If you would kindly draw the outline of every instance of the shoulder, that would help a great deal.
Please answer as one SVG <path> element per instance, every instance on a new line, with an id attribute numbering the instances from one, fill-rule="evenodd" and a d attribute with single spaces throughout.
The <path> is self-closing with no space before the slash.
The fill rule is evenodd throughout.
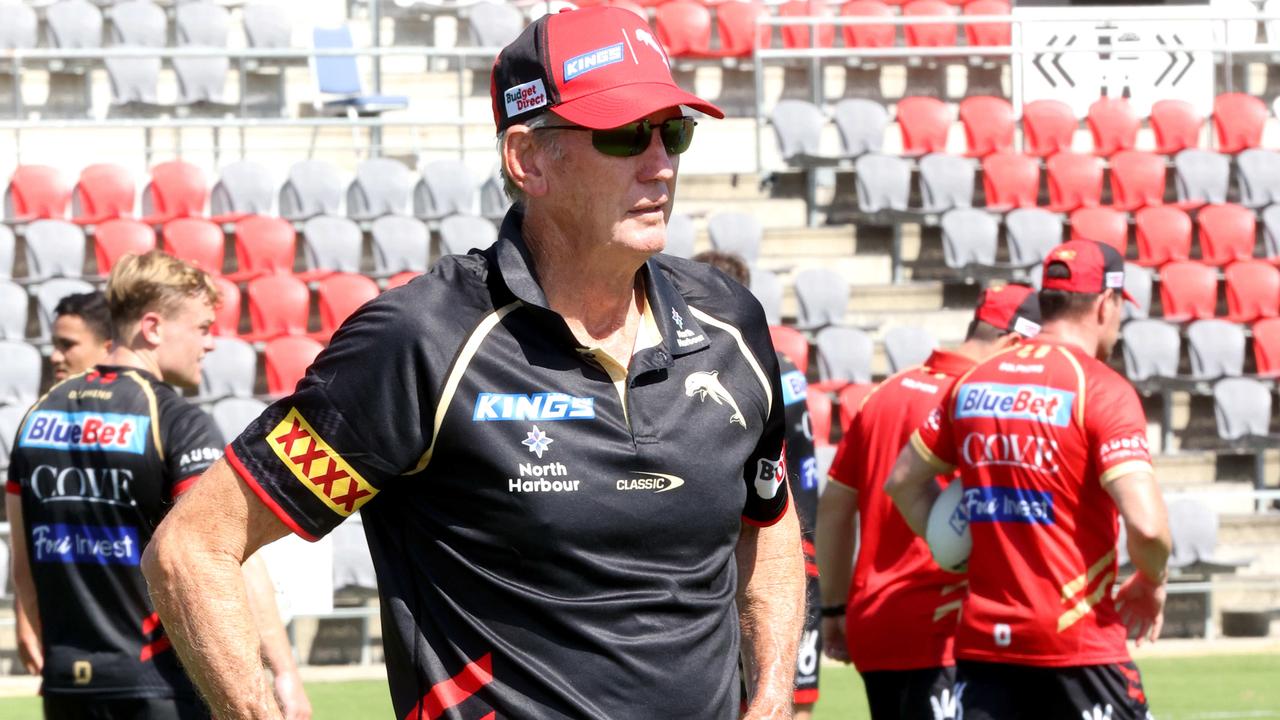
<path id="1" fill-rule="evenodd" d="M 151 382 L 150 385 L 155 395 L 159 420 L 164 431 L 180 430 L 190 428 L 217 428 L 211 416 L 183 397 L 172 387 L 162 382 Z"/>
<path id="2" fill-rule="evenodd" d="M 714 317 L 729 321 L 736 325 L 755 323 L 766 326 L 762 307 L 749 289 L 710 265 L 660 253 L 653 258 L 654 267 L 666 277 L 689 305 Z"/>

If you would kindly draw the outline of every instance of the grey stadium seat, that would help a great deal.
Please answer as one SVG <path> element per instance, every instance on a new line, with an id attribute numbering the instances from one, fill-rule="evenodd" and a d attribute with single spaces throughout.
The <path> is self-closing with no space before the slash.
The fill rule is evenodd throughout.
<path id="1" fill-rule="evenodd" d="M 128 0 L 112 5 L 107 13 L 111 23 L 111 36 L 114 44 L 118 45 L 152 47 L 164 47 L 167 43 L 167 20 L 164 10 L 149 0 Z"/>
<path id="2" fill-rule="evenodd" d="M 908 161 L 900 157 L 878 154 L 866 154 L 859 157 L 855 162 L 857 200 L 860 211 L 867 213 L 874 213 L 886 210 L 906 211 L 910 194 L 911 166 Z"/>
<path id="3" fill-rule="evenodd" d="M 1123 303 L 1123 320 L 1148 318 L 1150 312 L 1153 289 L 1153 270 L 1131 263 L 1126 262 L 1124 288 L 1133 298 L 1137 302 L 1133 303 L 1127 302 Z"/>
<path id="4" fill-rule="evenodd" d="M 821 109 L 810 101 L 794 99 L 783 99 L 778 102 L 770 116 L 770 121 L 774 130 L 781 157 L 789 164 L 802 164 L 804 157 L 816 157 L 821 155 L 821 138 L 826 119 Z"/>
<path id="5" fill-rule="evenodd" d="M 279 184 L 270 169 L 261 163 L 250 160 L 241 160 L 223 167 L 218 180 L 212 189 L 210 199 L 211 215 L 216 216 L 230 214 L 250 214 L 271 215 L 275 206 Z"/>
<path id="6" fill-rule="evenodd" d="M 1174 158 L 1177 197 L 1179 201 L 1197 201 L 1207 203 L 1222 203 L 1226 202 L 1230 176 L 1230 161 L 1229 156 L 1206 150 L 1194 149 L 1180 151 Z"/>
<path id="7" fill-rule="evenodd" d="M 7 279 L 12 277 L 13 266 L 15 258 L 16 243 L 14 234 L 11 228 L 0 223 L 0 279 Z"/>
<path id="8" fill-rule="evenodd" d="M 815 342 L 820 380 L 839 380 L 857 383 L 869 383 L 872 377 L 871 366 L 874 350 L 874 342 L 868 334 L 856 328 L 833 326 L 822 329 L 816 334 Z"/>
<path id="9" fill-rule="evenodd" d="M 664 252 L 669 255 L 684 258 L 690 258 L 694 253 L 694 249 L 696 234 L 693 220 L 689 215 L 682 213 L 672 213 L 667 222 L 667 235 Z"/>
<path id="10" fill-rule="evenodd" d="M 204 357 L 202 364 L 201 382 L 199 390 L 200 397 L 207 399 L 230 397 L 251 397 L 254 393 L 257 371 L 257 354 L 251 344 L 238 338 L 226 337 L 216 337 L 214 341 L 214 349 Z"/>
<path id="11" fill-rule="evenodd" d="M 87 0 L 62 0 L 45 8 L 46 32 L 47 43 L 51 48 L 70 49 L 93 49 L 101 46 L 103 31 L 103 16 L 98 7 Z M 50 62 L 48 80 L 49 92 L 43 114 L 66 117 L 88 114 L 91 103 L 91 64 L 56 60 Z"/>
<path id="12" fill-rule="evenodd" d="M 54 316 L 54 311 L 59 301 L 67 295 L 91 292 L 95 289 L 91 284 L 82 280 L 70 278 L 53 278 L 42 282 L 37 286 L 34 292 L 37 316 L 41 338 L 46 339 L 50 337 Z"/>
<path id="13" fill-rule="evenodd" d="M 38 42 L 37 27 L 37 17 L 34 9 L 27 5 L 4 0 L 0 0 L 0 51 L 35 48 Z M 0 62 L 0 116 L 10 115 L 15 109 L 15 93 L 17 66 L 8 62 Z"/>
<path id="14" fill-rule="evenodd" d="M 1051 250 L 1062 243 L 1063 231 L 1063 224 L 1060 216 L 1042 208 L 1018 208 L 1008 213 L 1004 220 L 1011 264 L 1025 266 L 1031 266 L 1041 263 Z"/>
<path id="15" fill-rule="evenodd" d="M 248 46 L 252 48 L 287 48 L 291 47 L 293 29 L 291 20 L 276 2 L 249 2 L 241 9 L 245 36 Z"/>
<path id="16" fill-rule="evenodd" d="M 1259 208 L 1280 202 L 1280 152 L 1256 148 L 1241 151 L 1236 157 L 1238 186 L 1240 193 L 1240 203 L 1246 207 Z"/>
<path id="17" fill-rule="evenodd" d="M 39 350 L 25 341 L 0 341 L 0 405 L 17 405 L 25 408 L 31 405 L 39 396 L 42 360 Z"/>
<path id="18" fill-rule="evenodd" d="M 1276 204 L 1263 210 L 1260 217 L 1263 228 L 1264 243 L 1266 255 L 1271 258 L 1280 257 L 1280 204 Z"/>
<path id="19" fill-rule="evenodd" d="M 925 329 L 912 326 L 896 326 L 888 329 L 882 338 L 891 373 L 896 373 L 906 368 L 921 364 L 927 360 L 934 350 L 938 348 L 938 341 Z"/>
<path id="20" fill-rule="evenodd" d="M 839 272 L 826 268 L 810 268 L 797 273 L 795 279 L 795 291 L 798 308 L 797 326 L 801 329 L 814 330 L 828 326 L 842 324 L 847 310 L 850 289 L 848 281 Z"/>
<path id="21" fill-rule="evenodd" d="M 302 231 L 304 238 L 303 248 L 306 266 L 310 271 L 320 269 L 341 272 L 359 273 L 363 244 L 363 236 L 360 228 L 353 220 L 339 216 L 325 216 L 310 218 L 303 224 Z"/>
<path id="22" fill-rule="evenodd" d="M 363 161 L 357 166 L 354 180 L 348 190 L 347 199 L 347 212 L 349 217 L 360 219 L 371 219 L 388 214 L 408 214 L 412 197 L 414 193 L 415 178 L 411 170 L 402 162 L 387 158 L 372 158 Z"/>
<path id="23" fill-rule="evenodd" d="M 484 2 L 480 2 L 470 7 L 468 14 L 471 44 L 476 47 L 495 48 L 505 47 L 519 35 L 526 25 L 523 13 L 513 5 Z"/>
<path id="24" fill-rule="evenodd" d="M 374 221 L 371 227 L 375 274 L 389 276 L 404 271 L 424 272 L 427 268 L 430 251 L 430 232 L 426 225 L 415 218 L 402 216 L 385 216 Z"/>
<path id="25" fill-rule="evenodd" d="M 161 63 L 160 58 L 126 58 L 112 57 L 104 60 L 111 88 L 113 111 L 133 106 L 141 111 L 158 105 L 157 88 Z"/>
<path id="26" fill-rule="evenodd" d="M 1136 384 L 1159 379 L 1177 377 L 1182 343 L 1178 327 L 1165 321 L 1154 319 L 1136 319 L 1123 324 L 1121 332 L 1126 375 L 1130 381 Z"/>
<path id="27" fill-rule="evenodd" d="M 70 222 L 59 220 L 38 220 L 27 225 L 25 242 L 28 278 L 39 280 L 56 277 L 80 277 L 83 273 L 85 254 L 85 237 L 80 227 Z"/>
<path id="28" fill-rule="evenodd" d="M 497 240 L 497 228 L 490 221 L 478 216 L 470 215 L 452 215 L 443 219 L 440 224 L 441 249 L 443 254 L 465 254 L 471 250 L 487 248 Z"/>
<path id="29" fill-rule="evenodd" d="M 249 424 L 255 420 L 267 407 L 266 403 L 253 398 L 243 397 L 230 397 L 217 401 L 209 411 L 220 431 L 225 441 L 229 442 L 238 437 Z"/>
<path id="30" fill-rule="evenodd" d="M 707 223 L 707 230 L 712 247 L 719 251 L 736 253 L 751 267 L 755 266 L 758 260 L 763 239 L 763 230 L 759 222 L 753 215 L 737 212 L 719 212 L 710 216 Z"/>
<path id="31" fill-rule="evenodd" d="M 217 106 L 226 106 L 226 86 L 227 76 L 230 69 L 230 61 L 228 57 L 172 58 L 172 62 L 178 81 L 178 92 L 177 105 L 191 105 L 202 103 Z M 219 107 L 214 110 L 231 111 L 231 107 Z"/>
<path id="32" fill-rule="evenodd" d="M 161 61 L 159 57 L 142 57 L 138 58 L 114 57 L 104 60 L 112 90 L 111 113 L 127 115 L 155 113 L 159 108 L 157 90 Z M 128 0 L 111 6 L 108 13 L 111 23 L 111 34 L 113 45 L 156 48 L 166 47 L 167 41 L 167 19 L 164 11 L 148 0 Z"/>
<path id="33" fill-rule="evenodd" d="M 11 340 L 20 340 L 25 337 L 28 313 L 29 297 L 25 289 L 8 280 L 0 280 L 0 339 Z"/>
<path id="34" fill-rule="evenodd" d="M 872 100 L 857 98 L 843 99 L 834 106 L 834 121 L 841 139 L 844 152 L 848 155 L 855 156 L 882 152 L 884 132 L 890 122 L 888 110 L 881 104 Z"/>
<path id="35" fill-rule="evenodd" d="M 954 208 L 967 208 L 973 205 L 974 184 L 976 173 L 976 165 L 970 158 L 944 153 L 932 153 L 920 159 L 919 166 L 923 205 L 923 210 L 927 212 L 941 212 Z"/>
<path id="36" fill-rule="evenodd" d="M 770 271 L 758 268 L 751 271 L 750 282 L 750 289 L 752 293 L 761 304 L 768 324 L 773 325 L 781 324 L 781 308 L 783 292 L 782 280 L 776 274 Z"/>
<path id="37" fill-rule="evenodd" d="M 481 216 L 491 219 L 499 219 L 503 218 L 513 203 L 505 192 L 504 185 L 499 172 L 497 167 L 483 182 L 478 190 Z"/>
<path id="38" fill-rule="evenodd" d="M 1223 379 L 1214 384 L 1215 415 L 1219 439 L 1237 441 L 1251 437 L 1266 437 L 1269 433 L 1272 400 L 1270 390 L 1260 382 L 1251 378 L 1232 377 Z"/>
<path id="39" fill-rule="evenodd" d="M 944 259 L 948 267 L 957 270 L 963 270 L 971 265 L 990 266 L 996 262 L 999 228 L 998 220 L 988 212 L 974 208 L 957 208 L 944 213 L 941 219 Z"/>
<path id="40" fill-rule="evenodd" d="M 1245 355 L 1245 335 L 1243 326 L 1229 321 L 1217 319 L 1197 320 L 1187 326 L 1186 331 L 1192 376 L 1198 380 L 1214 379 L 1222 377 L 1238 377 L 1242 375 Z"/>
<path id="41" fill-rule="evenodd" d="M 230 24 L 228 10 L 211 2 L 200 0 L 193 2 L 182 2 L 177 4 L 174 9 L 177 45 L 184 46 L 226 47 Z"/>
<path id="42" fill-rule="evenodd" d="M 12 451 L 13 442 L 16 438 L 20 424 L 25 415 L 27 410 L 26 406 L 10 405 L 0 407 L 0 469 L 7 468 Z"/>
<path id="43" fill-rule="evenodd" d="M 298 220 L 324 214 L 340 214 L 344 196 L 350 182 L 334 164 L 320 160 L 307 160 L 296 163 L 291 167 L 286 181 L 280 191 L 279 206 L 281 217 L 292 220 Z"/>
<path id="44" fill-rule="evenodd" d="M 1249 564 L 1249 560 L 1231 560 L 1218 557 L 1217 552 L 1220 525 L 1217 513 L 1210 507 L 1196 499 L 1188 497 L 1172 498 L 1168 504 L 1168 521 L 1173 543 L 1169 566 L 1179 569 L 1187 569 L 1193 566 L 1197 572 L 1219 572 L 1230 571 Z"/>
<path id="45" fill-rule="evenodd" d="M 476 187 L 467 166 L 457 158 L 430 162 L 422 168 L 421 178 L 416 182 L 414 189 L 414 214 L 419 218 L 433 220 L 456 214 L 474 214 L 476 210 Z"/>

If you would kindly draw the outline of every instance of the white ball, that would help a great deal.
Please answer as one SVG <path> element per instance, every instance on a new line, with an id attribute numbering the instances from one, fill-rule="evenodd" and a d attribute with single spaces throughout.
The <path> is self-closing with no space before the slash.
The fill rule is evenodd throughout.
<path id="1" fill-rule="evenodd" d="M 926 532 L 926 540 L 935 561 L 942 569 L 956 573 L 967 572 L 967 563 L 972 547 L 968 513 L 964 501 L 964 491 L 962 482 L 958 478 L 953 480 L 937 499 L 930 511 Z"/>

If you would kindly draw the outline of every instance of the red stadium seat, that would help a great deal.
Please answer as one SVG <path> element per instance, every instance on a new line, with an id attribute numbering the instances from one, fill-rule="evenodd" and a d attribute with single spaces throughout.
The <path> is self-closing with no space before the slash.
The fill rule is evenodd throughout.
<path id="1" fill-rule="evenodd" d="M 217 225 L 207 220 L 199 218 L 179 218 L 168 222 L 162 228 L 163 246 L 164 251 L 215 275 L 220 274 L 223 268 L 225 248 L 225 238 L 222 229 Z"/>
<path id="2" fill-rule="evenodd" d="M 404 285 L 423 274 L 417 271 L 407 270 L 398 273 L 387 279 L 386 285 L 386 289 L 396 288 Z"/>
<path id="3" fill-rule="evenodd" d="M 282 274 L 262 275 L 250 281 L 247 287 L 251 331 L 244 338 L 251 341 L 261 341 L 285 335 L 306 335 L 310 306 L 310 293 L 305 283 L 292 275 Z"/>
<path id="4" fill-rule="evenodd" d="M 1190 103 L 1182 100 L 1165 99 L 1156 102 L 1152 105 L 1149 121 L 1155 137 L 1157 154 L 1172 155 L 1185 149 L 1198 147 L 1200 132 L 1203 121 Z"/>
<path id="5" fill-rule="evenodd" d="M 268 394 L 275 396 L 282 396 L 293 393 L 297 384 L 305 375 L 306 371 L 323 348 L 321 344 L 310 338 L 303 336 L 285 336 L 273 339 L 266 344 L 264 352 L 265 370 Z"/>
<path id="6" fill-rule="evenodd" d="M 1022 120 L 1024 136 L 1024 152 L 1039 157 L 1046 157 L 1062 152 L 1071 150 L 1074 135 L 1078 123 L 1069 105 L 1057 100 L 1043 99 L 1028 103 L 1024 106 Z"/>
<path id="7" fill-rule="evenodd" d="M 1132 211 L 1142 207 L 1162 205 L 1165 192 L 1167 166 L 1164 157 L 1153 153 L 1131 150 L 1121 150 L 1110 158 L 1111 174 L 1112 204 L 1117 209 Z"/>
<path id="8" fill-rule="evenodd" d="M 631 12 L 647 22 L 649 19 L 646 7 L 638 3 L 631 0 L 607 0 L 600 5 L 623 8 Z"/>
<path id="9" fill-rule="evenodd" d="M 1048 158 L 1046 162 L 1048 175 L 1049 209 L 1056 212 L 1067 212 L 1083 207 L 1096 207 L 1100 204 L 1103 176 L 1103 165 L 1101 160 L 1094 156 L 1068 152 L 1060 152 Z"/>
<path id="10" fill-rule="evenodd" d="M 692 0 L 671 0 L 655 7 L 655 22 L 657 37 L 666 50 L 669 57 L 676 58 L 702 58 L 710 56 L 711 30 L 711 14 L 706 6 Z"/>
<path id="11" fill-rule="evenodd" d="M 1072 240 L 1091 240 L 1108 244 L 1117 250 L 1123 257 L 1126 253 L 1128 244 L 1128 222 L 1126 213 L 1107 207 L 1085 207 L 1073 211 L 1070 216 Z"/>
<path id="12" fill-rule="evenodd" d="M 81 224 L 97 224 L 113 218 L 133 216 L 136 187 L 131 173 L 121 166 L 112 164 L 92 164 L 83 169 L 73 193 L 73 204 L 74 222 Z"/>
<path id="13" fill-rule="evenodd" d="M 799 331 L 792 327 L 776 325 L 770 325 L 769 329 L 774 349 L 783 354 L 803 373 L 807 373 L 809 362 L 809 346 L 807 338 Z"/>
<path id="14" fill-rule="evenodd" d="M 952 23 L 930 23 L 928 24 L 908 24 L 904 26 L 904 36 L 908 47 L 950 47 L 956 45 L 957 35 L 957 25 Z M 954 8 L 941 0 L 913 0 L 902 7 L 902 16 L 915 17 L 925 17 L 948 16 L 956 14 Z"/>
<path id="15" fill-rule="evenodd" d="M 1217 303 L 1217 274 L 1214 268 L 1195 261 L 1174 261 L 1163 266 L 1160 273 L 1160 291 L 1164 319 L 1174 322 L 1181 322 L 1214 317 Z"/>
<path id="16" fill-rule="evenodd" d="M 241 282 L 266 274 L 292 272 L 295 258 L 296 234 L 292 223 L 279 217 L 259 216 L 248 216 L 235 224 L 235 252 L 237 264 L 237 272 L 227 274 L 233 280 Z"/>
<path id="17" fill-rule="evenodd" d="M 967 44 L 971 46 L 1008 46 L 1012 44 L 1011 33 L 1011 25 L 1007 23 L 975 23 L 965 25 L 965 35 Z M 1002 0 L 973 0 L 963 5 L 963 15 L 1009 15 L 1011 11 L 1010 5 Z"/>
<path id="18" fill-rule="evenodd" d="M 135 220 L 124 218 L 110 219 L 96 226 L 94 233 L 95 255 L 97 263 L 98 274 L 106 276 L 117 261 L 126 254 L 141 255 L 155 248 L 156 244 L 155 232 L 150 226 Z"/>
<path id="19" fill-rule="evenodd" d="M 1228 320 L 1239 323 L 1249 323 L 1262 318 L 1273 318 L 1280 315 L 1280 269 L 1263 260 L 1254 259 L 1237 261 L 1226 266 L 1223 271 L 1225 280 Z"/>
<path id="20" fill-rule="evenodd" d="M 946 103 L 936 98 L 925 96 L 909 96 L 897 101 L 897 120 L 901 129 L 904 155 L 921 155 L 936 152 L 945 152 L 948 132 L 951 124 L 951 115 Z"/>
<path id="21" fill-rule="evenodd" d="M 145 191 L 151 202 L 150 214 L 142 221 L 156 226 L 177 218 L 202 216 L 209 196 L 209 187 L 202 171 L 195 165 L 179 160 L 157 164 L 151 170 L 151 179 Z"/>
<path id="22" fill-rule="evenodd" d="M 1121 98 L 1102 97 L 1091 105 L 1086 118 L 1086 122 L 1092 134 L 1095 154 L 1108 157 L 1120 151 L 1133 149 L 1136 142 L 1140 121 L 1127 99 Z"/>
<path id="23" fill-rule="evenodd" d="M 1253 345 L 1257 375 L 1271 377 L 1280 377 L 1280 318 L 1268 318 L 1254 323 L 1252 327 Z"/>
<path id="24" fill-rule="evenodd" d="M 984 157 L 996 152 L 1004 152 L 1012 150 L 1015 136 L 1015 118 L 1011 104 L 1006 99 L 990 96 L 971 96 L 963 99 L 959 106 L 959 117 L 964 127 L 968 149 L 966 154 L 973 157 Z"/>
<path id="25" fill-rule="evenodd" d="M 783 17 L 813 17 L 828 16 L 832 14 L 830 6 L 820 0 L 792 0 L 779 8 L 779 15 Z M 812 47 L 813 26 L 803 25 L 794 25 L 781 27 L 784 48 L 790 49 L 803 49 Z M 817 26 L 817 47 L 830 47 L 834 46 L 835 26 L 826 24 Z"/>
<path id="26" fill-rule="evenodd" d="M 723 57 L 748 57 L 752 55 L 755 45 L 765 49 L 771 46 L 772 30 L 771 26 L 758 26 L 756 22 L 757 18 L 768 15 L 768 11 L 763 4 L 756 2 L 731 1 L 719 4 L 716 8 L 716 20 L 721 45 L 715 53 Z"/>
<path id="27" fill-rule="evenodd" d="M 214 281 L 219 291 L 220 301 L 218 306 L 215 310 L 215 320 L 212 329 L 213 334 L 219 336 L 234 337 L 238 335 L 240 322 L 241 308 L 241 294 L 237 284 L 222 276 L 215 276 Z"/>
<path id="28" fill-rule="evenodd" d="M 833 407 L 832 400 L 828 394 L 810 387 L 807 391 L 807 406 L 809 413 L 810 426 L 815 447 L 831 446 L 831 434 Z"/>
<path id="29" fill-rule="evenodd" d="M 1189 259 L 1192 241 L 1192 222 L 1189 215 L 1181 209 L 1170 206 L 1145 207 L 1135 213 L 1136 236 L 1138 252 L 1137 264 L 1148 267 L 1158 267 L 1173 261 L 1184 261 Z"/>
<path id="30" fill-rule="evenodd" d="M 10 219 L 21 222 L 27 222 L 39 219 L 64 219 L 71 199 L 71 189 L 57 168 L 41 165 L 19 165 L 14 171 L 5 196 L 5 203 Z"/>
<path id="31" fill-rule="evenodd" d="M 1252 259 L 1256 240 L 1256 217 L 1253 211 L 1240 205 L 1228 203 L 1204 206 L 1197 214 L 1202 262 L 1214 266 L 1222 266 L 1238 260 Z"/>
<path id="32" fill-rule="evenodd" d="M 894 47 L 896 40 L 896 29 L 894 25 L 846 25 L 841 28 L 846 47 L 869 48 Z M 888 5 L 877 0 L 851 0 L 842 7 L 841 15 L 847 17 L 891 17 L 895 15 Z"/>
<path id="33" fill-rule="evenodd" d="M 1039 190 L 1040 170 L 1038 161 L 1032 157 L 1011 152 L 998 152 L 987 156 L 982 160 L 984 193 L 986 198 L 986 208 L 996 210 L 1006 210 L 1018 207 L 1036 207 Z"/>
<path id="34" fill-rule="evenodd" d="M 379 289 L 375 281 L 366 276 L 352 273 L 336 273 L 328 276 L 318 282 L 317 293 L 320 321 L 320 330 L 310 336 L 323 343 L 327 343 L 344 321 L 361 306 L 379 294 Z"/>
<path id="35" fill-rule="evenodd" d="M 838 394 L 840 425 L 842 430 L 842 434 L 847 433 L 851 423 L 861 408 L 862 403 L 875 387 L 873 383 L 853 383 L 845 386 Z"/>
<path id="36" fill-rule="evenodd" d="M 1213 123 L 1219 152 L 1228 153 L 1236 153 L 1242 150 L 1260 146 L 1263 132 L 1268 113 L 1265 103 L 1257 97 L 1243 93 L 1225 93 L 1217 96 L 1214 102 Z"/>

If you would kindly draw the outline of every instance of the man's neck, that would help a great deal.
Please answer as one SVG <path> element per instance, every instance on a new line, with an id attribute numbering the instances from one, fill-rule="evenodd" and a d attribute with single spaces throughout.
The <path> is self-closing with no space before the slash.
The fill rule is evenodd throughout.
<path id="1" fill-rule="evenodd" d="M 117 342 L 110 353 L 104 359 L 101 364 L 106 365 L 135 368 L 147 372 L 157 378 L 162 378 L 162 374 L 158 363 L 153 353 L 146 349 L 136 349 L 131 347 L 125 342 Z"/>
<path id="2" fill-rule="evenodd" d="M 1074 346 L 1092 358 L 1097 356 L 1099 341 L 1098 334 L 1067 320 L 1056 320 L 1045 323 L 1037 338 Z"/>

